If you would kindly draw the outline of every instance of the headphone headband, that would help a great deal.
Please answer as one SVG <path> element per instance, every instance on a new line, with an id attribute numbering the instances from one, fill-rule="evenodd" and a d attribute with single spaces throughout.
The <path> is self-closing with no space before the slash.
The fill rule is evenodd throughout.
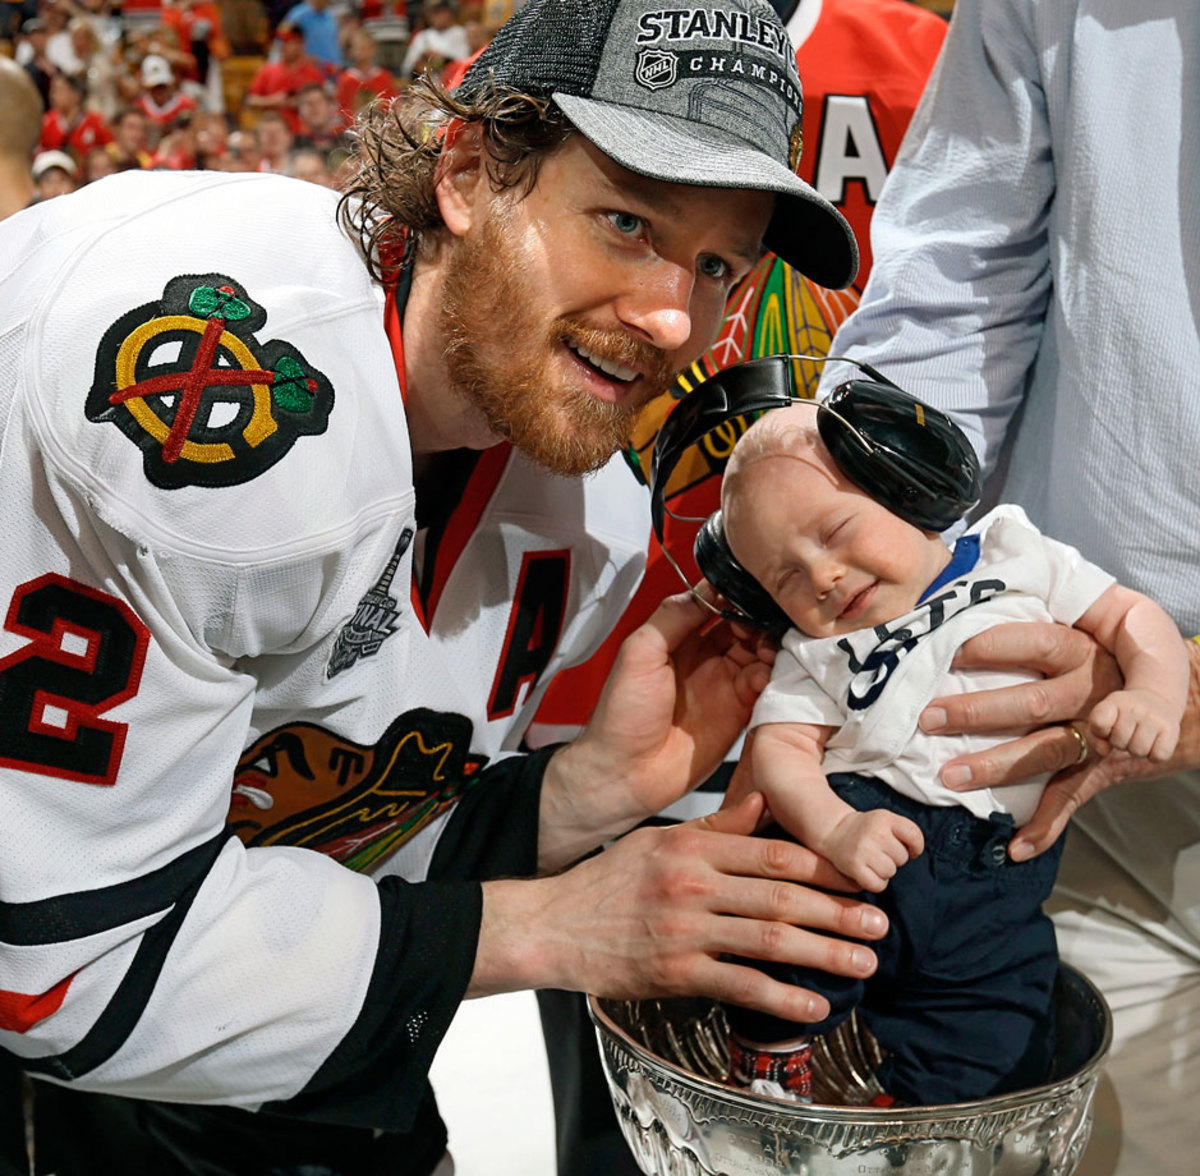
<path id="1" fill-rule="evenodd" d="M 796 399 L 789 357 L 772 356 L 731 366 L 704 381 L 673 408 L 660 428 L 654 447 L 650 477 L 652 521 L 655 533 L 661 543 L 663 537 L 665 492 L 670 476 L 681 457 L 691 446 L 728 421 L 737 417 L 786 406 Z"/>

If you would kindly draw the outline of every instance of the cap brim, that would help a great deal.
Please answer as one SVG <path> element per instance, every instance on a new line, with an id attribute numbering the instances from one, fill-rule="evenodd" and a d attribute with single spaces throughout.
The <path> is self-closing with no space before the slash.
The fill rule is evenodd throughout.
<path id="1" fill-rule="evenodd" d="M 717 128 L 706 127 L 702 136 L 697 133 L 695 123 L 670 115 L 654 113 L 557 92 L 551 96 L 573 124 L 594 145 L 628 170 L 664 181 L 705 186 L 773 191 L 779 197 L 763 243 L 792 267 L 822 286 L 838 290 L 850 284 L 858 272 L 859 254 L 853 231 L 839 210 L 782 163 Z"/>

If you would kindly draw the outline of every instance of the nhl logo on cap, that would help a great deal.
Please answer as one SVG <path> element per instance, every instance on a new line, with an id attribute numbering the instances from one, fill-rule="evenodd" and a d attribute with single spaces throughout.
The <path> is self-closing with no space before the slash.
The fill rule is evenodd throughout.
<path id="1" fill-rule="evenodd" d="M 635 80 L 642 86 L 649 90 L 661 89 L 672 85 L 677 81 L 678 75 L 677 59 L 674 54 L 658 50 L 642 49 L 638 55 L 635 71 Z"/>

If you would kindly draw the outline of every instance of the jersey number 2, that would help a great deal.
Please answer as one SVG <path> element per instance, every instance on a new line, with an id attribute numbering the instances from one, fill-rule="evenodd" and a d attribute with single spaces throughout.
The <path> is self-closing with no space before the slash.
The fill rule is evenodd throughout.
<path id="1" fill-rule="evenodd" d="M 122 600 L 51 572 L 19 586 L 13 595 L 4 628 L 28 639 L 28 644 L 0 661 L 0 765 L 95 785 L 115 784 L 128 726 L 98 717 L 137 693 L 149 638 L 149 631 Z"/>

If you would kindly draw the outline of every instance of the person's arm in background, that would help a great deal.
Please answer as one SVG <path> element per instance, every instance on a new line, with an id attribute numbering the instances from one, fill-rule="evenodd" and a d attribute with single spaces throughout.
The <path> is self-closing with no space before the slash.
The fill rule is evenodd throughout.
<path id="1" fill-rule="evenodd" d="M 1037 356 L 1052 285 L 1046 229 L 1056 183 L 1038 55 L 1014 0 L 992 0 L 987 4 L 963 4 L 953 16 L 943 51 L 911 121 L 870 223 L 874 262 L 861 305 L 838 330 L 830 353 L 866 360 L 914 396 L 953 414 L 980 455 L 985 480 L 997 465 L 1011 421 L 1021 405 L 1030 368 Z M 821 374 L 819 395 L 860 372 L 831 362 Z"/>

